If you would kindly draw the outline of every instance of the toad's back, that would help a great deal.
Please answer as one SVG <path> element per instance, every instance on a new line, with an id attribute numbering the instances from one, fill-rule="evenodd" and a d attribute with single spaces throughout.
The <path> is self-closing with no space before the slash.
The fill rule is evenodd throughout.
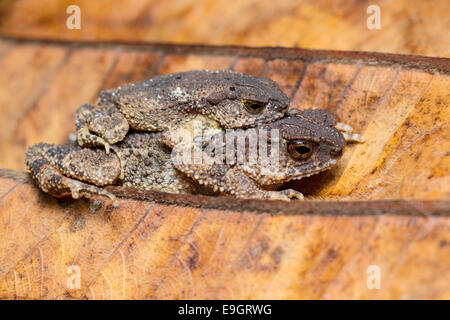
<path id="1" fill-rule="evenodd" d="M 100 92 L 97 103 L 101 106 L 116 106 L 127 119 L 132 128 L 140 130 L 157 130 L 164 126 L 162 122 L 166 122 L 172 124 L 182 119 L 190 118 L 193 113 L 210 114 L 214 108 L 219 109 L 214 112 L 220 115 L 221 111 L 218 106 L 227 106 L 226 113 L 241 113 L 242 100 L 258 101 L 268 106 L 269 111 L 263 117 L 251 116 L 246 114 L 248 125 L 253 125 L 252 121 L 271 121 L 283 115 L 289 104 L 288 98 L 274 81 L 264 78 L 259 78 L 226 70 L 220 71 L 197 70 L 158 76 L 153 78 L 107 90 Z M 155 124 L 155 119 L 161 119 Z M 238 116 L 230 114 L 235 118 Z M 269 116 L 274 118 L 269 120 Z"/>

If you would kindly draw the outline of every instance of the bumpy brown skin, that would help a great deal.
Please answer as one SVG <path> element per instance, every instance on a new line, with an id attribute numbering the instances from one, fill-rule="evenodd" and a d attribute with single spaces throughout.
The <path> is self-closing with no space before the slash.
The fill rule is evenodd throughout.
<path id="1" fill-rule="evenodd" d="M 198 193 L 201 188 L 197 183 L 174 168 L 171 162 L 171 150 L 161 142 L 161 133 L 132 132 L 128 134 L 124 140 L 113 146 L 114 152 L 107 154 L 103 149 L 82 148 L 75 145 L 56 145 L 41 143 L 31 146 L 26 153 L 26 163 L 34 179 L 42 190 L 56 197 L 71 195 L 75 198 L 82 196 L 88 197 L 93 194 L 103 195 L 108 197 L 113 201 L 113 205 L 117 207 L 118 203 L 114 195 L 101 188 L 106 185 L 121 185 L 146 190 L 153 190 L 176 193 Z"/>
<path id="2" fill-rule="evenodd" d="M 344 136 L 334 127 L 335 123 L 334 117 L 326 111 L 318 110 L 292 111 L 283 118 L 272 123 L 244 130 L 234 130 L 216 135 L 209 145 L 197 149 L 202 153 L 203 161 L 199 164 L 195 164 L 186 154 L 192 153 L 192 145 L 175 144 L 173 162 L 175 167 L 204 186 L 220 192 L 238 197 L 288 200 L 289 199 L 303 199 L 303 195 L 295 190 L 272 191 L 283 183 L 295 179 L 300 179 L 317 173 L 330 168 L 341 157 L 345 141 Z M 277 160 L 270 167 L 270 162 L 264 165 L 259 157 L 252 162 L 249 159 L 251 132 L 256 137 L 267 137 L 263 142 L 267 141 L 268 150 L 266 154 L 270 157 L 271 144 L 278 144 Z M 229 146 L 229 141 L 236 141 L 232 144 L 238 146 L 238 138 L 242 141 L 244 158 L 240 158 L 236 147 L 224 151 L 220 144 Z M 305 154 L 299 154 L 294 150 L 290 150 L 289 145 L 308 147 L 310 151 Z M 258 142 L 256 150 L 258 156 L 261 143 Z"/>
<path id="3" fill-rule="evenodd" d="M 114 184 L 119 178 L 121 171 L 121 164 L 117 156 L 113 154 L 106 154 L 105 150 L 91 149 L 81 149 L 80 147 L 67 145 L 61 146 L 44 143 L 40 143 L 32 146 L 26 151 L 26 164 L 30 171 L 32 176 L 42 190 L 56 197 L 62 197 L 70 194 L 75 199 L 82 196 L 89 197 L 93 194 L 104 195 L 108 197 L 113 201 L 113 205 L 117 206 L 118 202 L 114 196 L 100 187 L 109 184 Z"/>
<path id="4" fill-rule="evenodd" d="M 181 122 L 187 121 L 200 114 L 216 121 L 224 128 L 241 128 L 250 127 L 263 123 L 268 123 L 282 117 L 286 112 L 289 104 L 288 98 L 274 81 L 264 78 L 259 78 L 230 71 L 217 71 L 197 70 L 160 76 L 139 82 L 129 84 L 113 89 L 101 91 L 97 103 L 97 107 L 87 104 L 80 106 L 76 113 L 77 138 L 80 146 L 104 146 L 108 152 L 110 146 L 122 140 L 130 128 L 141 131 L 162 131 L 176 126 Z M 250 106 L 260 106 L 255 113 Z"/>
<path id="5" fill-rule="evenodd" d="M 329 168 L 340 158 L 345 142 L 344 137 L 334 126 L 334 117 L 325 110 L 307 110 L 303 111 L 292 111 L 285 117 L 270 124 L 260 126 L 254 129 L 222 131 L 208 143 L 200 139 L 200 143 L 175 144 L 173 151 L 165 145 L 165 133 L 130 132 L 124 140 L 113 147 L 114 153 L 107 154 L 104 150 L 99 149 L 81 148 L 77 146 L 58 146 L 46 144 L 36 144 L 27 150 L 27 163 L 32 175 L 43 190 L 55 196 L 63 196 L 71 193 L 75 198 L 92 194 L 106 195 L 115 200 L 114 196 L 99 187 L 109 184 L 123 185 L 140 189 L 179 193 L 210 193 L 214 192 L 246 198 L 281 199 L 303 199 L 303 195 L 295 190 L 272 191 L 281 183 L 311 175 Z M 231 161 L 214 162 L 215 151 L 213 142 L 226 140 L 226 134 L 233 134 L 238 137 L 247 137 L 251 130 L 267 133 L 267 141 L 278 144 L 279 152 L 278 168 L 267 168 L 264 163 L 239 163 L 237 152 L 231 155 Z M 178 156 L 193 147 L 198 147 L 204 162 L 197 164 L 185 161 Z M 287 145 L 300 142 L 311 147 L 311 152 L 300 158 L 293 156 Z M 279 130 L 279 140 L 270 140 L 272 130 Z"/>
<path id="6" fill-rule="evenodd" d="M 162 133 L 133 132 L 128 134 L 124 140 L 118 144 L 115 152 L 121 161 L 123 169 L 123 174 L 122 185 L 139 189 L 161 191 L 175 193 L 197 193 L 199 190 L 199 185 L 181 172 L 175 169 L 171 161 L 171 149 L 166 146 L 162 141 Z"/>

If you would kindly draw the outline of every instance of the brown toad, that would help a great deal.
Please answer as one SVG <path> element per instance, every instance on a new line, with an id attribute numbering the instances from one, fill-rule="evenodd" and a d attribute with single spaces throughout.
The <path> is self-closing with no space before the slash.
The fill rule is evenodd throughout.
<path id="1" fill-rule="evenodd" d="M 272 123 L 261 125 L 255 128 L 224 130 L 215 128 L 202 139 L 195 135 L 184 142 L 172 143 L 173 133 L 130 132 L 123 141 L 114 146 L 114 153 L 107 153 L 101 149 L 65 145 L 37 144 L 29 148 L 26 155 L 27 165 L 41 189 L 57 197 L 71 194 L 75 198 L 97 194 L 109 196 L 118 205 L 114 196 L 101 187 L 108 185 L 120 185 L 147 190 L 155 190 L 178 193 L 203 193 L 213 191 L 222 194 L 245 198 L 282 199 L 303 199 L 303 195 L 295 190 L 274 191 L 279 185 L 290 180 L 305 177 L 327 169 L 334 165 L 341 156 L 345 141 L 343 134 L 335 127 L 334 117 L 325 110 L 291 111 L 283 118 Z M 200 159 L 194 159 L 192 151 L 200 153 Z M 244 147 L 240 153 L 238 138 Z M 188 129 L 179 127 L 175 132 Z M 360 136 L 351 133 L 354 139 Z M 174 149 L 172 151 L 163 141 Z"/>
<path id="2" fill-rule="evenodd" d="M 128 84 L 117 88 L 101 91 L 97 101 L 97 107 L 87 104 L 80 106 L 76 113 L 77 140 L 80 146 L 104 146 L 108 153 L 111 145 L 123 140 L 130 128 L 141 131 L 161 131 L 172 128 L 185 121 L 189 121 L 199 114 L 203 115 L 218 122 L 222 128 L 234 128 L 251 127 L 261 123 L 268 123 L 280 118 L 286 113 L 289 103 L 288 98 L 274 81 L 264 78 L 260 78 L 229 71 L 216 71 L 198 70 L 159 76 L 154 78 L 135 83 Z"/>
<path id="3" fill-rule="evenodd" d="M 283 118 L 268 124 L 262 124 L 255 128 L 224 130 L 211 136 L 207 134 L 205 139 L 199 139 L 198 134 L 192 134 L 192 126 L 179 128 L 165 134 L 165 143 L 173 147 L 172 156 L 173 166 L 206 188 L 222 193 L 244 198 L 278 199 L 283 200 L 294 199 L 303 199 L 303 195 L 295 190 L 288 190 L 276 191 L 282 184 L 291 180 L 297 180 L 328 169 L 335 164 L 340 157 L 346 141 L 362 141 L 362 137 L 357 134 L 350 133 L 351 127 L 340 123 L 336 124 L 334 117 L 325 110 L 318 109 L 301 111 L 292 110 Z M 207 125 L 206 129 L 211 131 L 211 125 Z"/>

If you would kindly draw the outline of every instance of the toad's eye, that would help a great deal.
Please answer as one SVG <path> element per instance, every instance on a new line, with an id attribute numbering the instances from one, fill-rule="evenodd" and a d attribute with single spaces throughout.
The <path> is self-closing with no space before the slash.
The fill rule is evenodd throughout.
<path id="1" fill-rule="evenodd" d="M 247 100 L 243 100 L 243 103 L 245 110 L 251 114 L 259 114 L 264 110 L 266 106 L 264 103 L 256 101 Z"/>
<path id="2" fill-rule="evenodd" d="M 311 143 L 302 141 L 293 141 L 288 143 L 288 152 L 291 157 L 295 159 L 304 159 L 308 158 L 311 154 L 313 150 L 313 146 Z"/>

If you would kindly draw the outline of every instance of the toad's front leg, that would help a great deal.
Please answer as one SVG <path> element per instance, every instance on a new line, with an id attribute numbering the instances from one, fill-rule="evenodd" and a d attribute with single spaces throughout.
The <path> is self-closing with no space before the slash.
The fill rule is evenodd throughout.
<path id="1" fill-rule="evenodd" d="M 361 135 L 353 132 L 353 128 L 351 126 L 341 122 L 339 122 L 335 124 L 335 128 L 339 130 L 344 137 L 347 143 L 352 142 L 360 143 L 364 143 L 365 142 L 365 138 Z"/>
<path id="2" fill-rule="evenodd" d="M 194 161 L 190 155 L 189 150 L 185 147 L 175 146 L 172 152 L 172 158 L 174 166 L 179 170 L 202 185 L 210 189 L 225 195 L 229 195 L 240 198 L 255 199 L 286 200 L 304 200 L 303 195 L 299 192 L 291 189 L 279 191 L 271 191 L 262 189 L 256 182 L 236 167 L 231 167 L 226 164 L 218 162 L 206 153 L 198 150 L 201 161 Z"/>
<path id="3" fill-rule="evenodd" d="M 60 146 L 43 143 L 32 145 L 26 152 L 26 163 L 33 177 L 43 191 L 48 193 L 56 197 L 62 197 L 70 194 L 74 199 L 82 197 L 89 197 L 92 195 L 100 195 L 108 197 L 112 200 L 113 206 L 118 206 L 119 202 L 114 195 L 103 189 L 101 187 L 115 182 L 120 175 L 121 165 L 117 156 L 113 154 L 106 154 L 103 150 L 83 149 L 78 147 L 68 146 Z"/>
<path id="4" fill-rule="evenodd" d="M 129 126 L 128 122 L 118 109 L 113 106 L 103 106 L 95 107 L 89 104 L 84 104 L 79 107 L 76 112 L 76 121 L 77 139 L 80 146 L 92 147 L 101 146 L 105 147 L 106 153 L 109 153 L 110 145 L 123 140 L 129 130 Z"/>

